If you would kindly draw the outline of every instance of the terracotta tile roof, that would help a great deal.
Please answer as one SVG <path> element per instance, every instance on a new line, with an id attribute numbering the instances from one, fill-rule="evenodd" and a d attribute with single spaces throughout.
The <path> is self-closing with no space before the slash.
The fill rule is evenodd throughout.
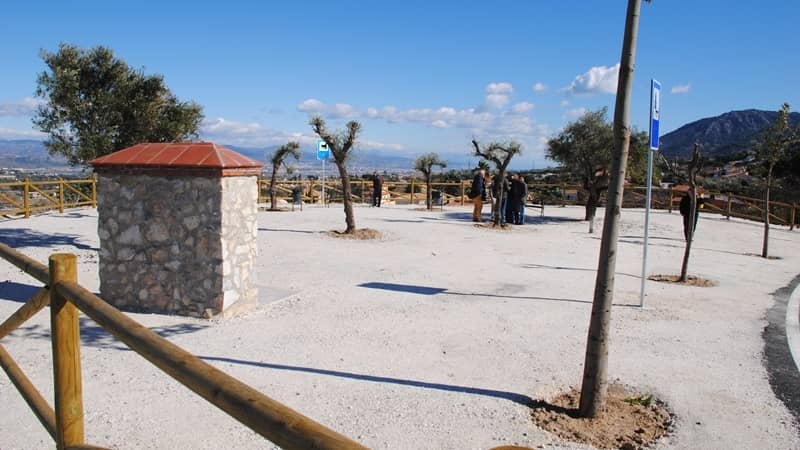
<path id="1" fill-rule="evenodd" d="M 96 168 L 129 167 L 227 169 L 260 168 L 264 164 L 219 145 L 209 142 L 181 142 L 179 143 L 143 143 L 94 159 L 89 163 Z"/>

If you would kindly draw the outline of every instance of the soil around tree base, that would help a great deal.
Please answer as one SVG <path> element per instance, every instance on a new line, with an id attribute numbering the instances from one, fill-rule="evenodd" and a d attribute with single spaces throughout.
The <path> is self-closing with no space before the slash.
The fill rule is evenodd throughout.
<path id="1" fill-rule="evenodd" d="M 326 233 L 329 237 L 359 240 L 365 240 L 382 239 L 382 234 L 378 231 L 374 229 L 366 228 L 357 228 L 351 233 L 346 233 L 341 231 L 333 230 Z"/>
<path id="2" fill-rule="evenodd" d="M 613 449 L 634 450 L 648 447 L 668 432 L 673 422 L 672 416 L 666 405 L 649 395 L 643 395 L 619 384 L 609 385 L 605 408 L 602 414 L 592 419 L 578 418 L 578 409 L 580 393 L 576 388 L 559 395 L 548 403 L 542 402 L 535 406 L 531 416 L 537 426 L 558 436 L 563 439 L 593 446 L 600 449 Z"/>
<path id="3" fill-rule="evenodd" d="M 684 282 L 679 281 L 680 277 L 679 275 L 652 275 L 647 278 L 653 281 L 670 283 L 700 287 L 712 287 L 717 285 L 714 281 L 691 275 L 687 276 L 687 280 Z"/>

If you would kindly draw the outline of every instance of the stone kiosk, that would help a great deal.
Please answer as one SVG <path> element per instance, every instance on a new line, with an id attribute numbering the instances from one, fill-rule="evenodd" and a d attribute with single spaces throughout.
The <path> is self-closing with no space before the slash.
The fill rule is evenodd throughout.
<path id="1" fill-rule="evenodd" d="M 228 315 L 256 305 L 257 297 L 253 274 L 257 253 L 257 176 L 261 171 L 261 163 L 213 143 L 143 143 L 91 161 L 98 178 L 98 233 L 100 240 L 99 274 L 101 298 L 122 309 L 210 318 L 221 314 Z"/>

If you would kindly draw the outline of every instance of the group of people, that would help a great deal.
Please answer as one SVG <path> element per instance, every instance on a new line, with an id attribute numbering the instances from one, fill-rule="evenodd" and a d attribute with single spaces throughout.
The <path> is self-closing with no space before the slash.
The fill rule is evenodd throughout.
<path id="1" fill-rule="evenodd" d="M 528 194 L 528 187 L 525 179 L 522 175 L 514 174 L 509 174 L 501 181 L 499 173 L 491 179 L 483 168 L 476 172 L 472 183 L 469 197 L 474 205 L 472 217 L 473 222 L 481 222 L 483 205 L 486 201 L 492 205 L 492 220 L 496 220 L 495 214 L 497 202 L 500 202 L 499 209 L 500 221 L 520 225 L 524 224 L 525 218 L 525 204 Z"/>

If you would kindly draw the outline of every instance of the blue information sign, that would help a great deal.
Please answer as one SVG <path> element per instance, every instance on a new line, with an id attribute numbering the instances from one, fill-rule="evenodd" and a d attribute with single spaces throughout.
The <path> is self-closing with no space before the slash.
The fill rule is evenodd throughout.
<path id="1" fill-rule="evenodd" d="M 661 89 L 661 84 L 654 79 L 651 82 L 651 99 L 650 122 L 650 148 L 653 150 L 659 150 L 659 127 L 661 107 L 660 95 Z"/>
<path id="2" fill-rule="evenodd" d="M 330 156 L 330 150 L 324 140 L 323 142 L 321 139 L 317 141 L 318 146 L 317 159 L 320 160 L 327 160 Z"/>

